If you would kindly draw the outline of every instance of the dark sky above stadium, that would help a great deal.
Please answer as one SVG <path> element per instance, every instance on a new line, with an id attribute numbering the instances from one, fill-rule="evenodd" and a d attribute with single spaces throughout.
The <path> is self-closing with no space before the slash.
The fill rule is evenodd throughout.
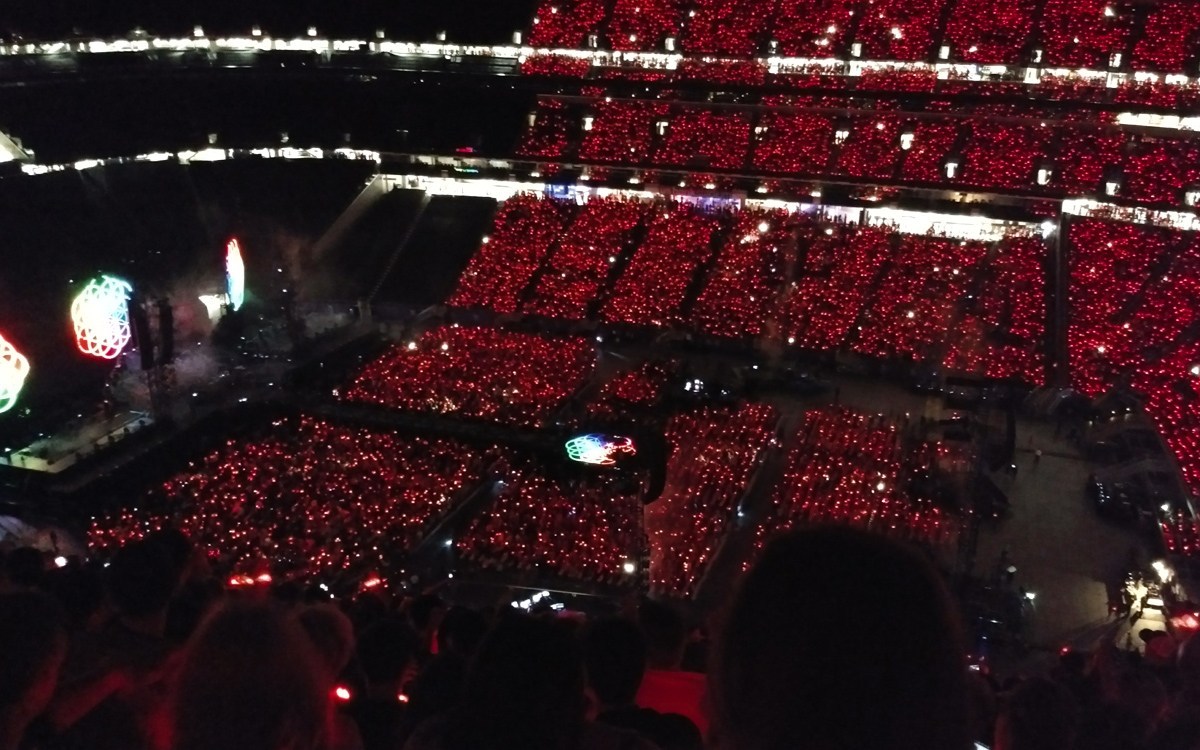
<path id="1" fill-rule="evenodd" d="M 0 13 L 0 33 L 36 38 L 57 37 L 74 32 L 86 35 L 122 35 L 138 25 L 155 34 L 189 34 L 195 24 L 204 25 L 209 33 L 243 33 L 256 23 L 275 35 L 302 33 L 310 24 L 333 36 L 367 35 L 377 28 L 385 28 L 391 38 L 431 38 L 438 30 L 448 30 L 451 40 L 466 41 L 508 40 L 514 30 L 528 26 L 535 0 L 209 0 L 200 3 L 187 0 L 6 0 Z"/>

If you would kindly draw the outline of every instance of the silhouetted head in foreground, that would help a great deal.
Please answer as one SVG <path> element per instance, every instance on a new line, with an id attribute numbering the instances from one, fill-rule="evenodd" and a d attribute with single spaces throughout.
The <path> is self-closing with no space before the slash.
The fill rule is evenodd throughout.
<path id="1" fill-rule="evenodd" d="M 313 648 L 299 622 L 271 604 L 238 603 L 220 608 L 199 628 L 186 649 L 177 682 L 173 710 L 173 750 L 309 750 L 320 747 L 327 737 L 330 702 Z"/>
<path id="2" fill-rule="evenodd" d="M 563 750 L 576 747 L 583 726 L 585 710 L 583 652 L 572 632 L 560 623 L 528 618 L 516 618 L 499 625 L 485 638 L 469 670 L 462 703 L 453 720 L 433 743 L 410 743 L 408 747 L 437 747 L 443 750 Z"/>
<path id="3" fill-rule="evenodd" d="M 588 681 L 603 710 L 632 706 L 643 678 L 646 665 L 646 644 L 641 629 L 635 624 L 624 619 L 610 618 L 596 621 L 587 628 L 584 641 Z"/>
<path id="4" fill-rule="evenodd" d="M 965 660 L 961 636 L 946 589 L 932 566 L 915 552 L 886 539 L 843 528 L 823 528 L 789 534 L 774 541 L 740 587 L 720 638 L 715 669 L 709 674 L 716 746 L 726 750 L 960 750 L 968 745 Z"/>
<path id="5" fill-rule="evenodd" d="M 20 592 L 0 596 L 0 747 L 20 747 L 22 735 L 28 724 L 46 708 L 53 694 L 67 649 L 65 618 L 57 602 L 44 595 L 34 592 Z"/>
<path id="6" fill-rule="evenodd" d="M 1039 677 L 1025 681 L 1012 692 L 998 718 L 994 744 L 995 750 L 1055 750 L 1073 747 L 1079 723 L 1079 709 L 1068 689 L 1046 678 Z"/>

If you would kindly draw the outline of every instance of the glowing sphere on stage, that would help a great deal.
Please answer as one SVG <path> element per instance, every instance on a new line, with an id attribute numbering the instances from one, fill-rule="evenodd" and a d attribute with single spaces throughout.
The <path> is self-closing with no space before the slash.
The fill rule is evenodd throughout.
<path id="1" fill-rule="evenodd" d="M 129 319 L 128 304 L 132 288 L 129 283 L 111 276 L 103 276 L 90 282 L 75 299 L 71 308 L 71 316 L 79 350 L 86 354 L 108 360 L 115 359 L 129 343 L 132 337 Z"/>
<path id="2" fill-rule="evenodd" d="M 245 293 L 245 268 L 238 241 L 232 238 L 227 245 L 226 265 L 229 306 L 235 311 L 239 310 L 244 303 Z"/>
<path id="3" fill-rule="evenodd" d="M 631 438 L 589 434 L 573 438 L 565 443 L 566 452 L 569 459 L 581 463 L 600 466 L 615 466 L 619 454 L 636 455 L 636 449 Z"/>
<path id="4" fill-rule="evenodd" d="M 13 408 L 30 370 L 29 361 L 6 340 L 0 335 L 0 413 L 6 412 Z"/>

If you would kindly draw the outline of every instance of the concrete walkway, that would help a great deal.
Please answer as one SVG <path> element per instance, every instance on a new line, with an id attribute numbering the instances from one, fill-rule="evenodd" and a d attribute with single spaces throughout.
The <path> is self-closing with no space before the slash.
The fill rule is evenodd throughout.
<path id="1" fill-rule="evenodd" d="M 1119 627 L 1108 615 L 1108 587 L 1123 579 L 1132 546 L 1142 561 L 1149 562 L 1147 551 L 1136 533 L 1101 519 L 1084 494 L 1089 468 L 1072 444 L 1055 437 L 1052 425 L 1018 419 L 1017 476 L 1004 479 L 1001 487 L 1009 493 L 1012 515 L 995 527 L 981 530 L 977 558 L 977 573 L 985 574 L 994 569 L 1004 549 L 1018 570 L 1015 583 L 1036 594 L 1025 642 L 1033 649 L 1049 655 L 1062 647 L 1090 648 L 1098 637 L 1116 637 L 1123 642 L 1127 627 Z M 1135 626 L 1162 629 L 1162 622 L 1143 621 Z"/>

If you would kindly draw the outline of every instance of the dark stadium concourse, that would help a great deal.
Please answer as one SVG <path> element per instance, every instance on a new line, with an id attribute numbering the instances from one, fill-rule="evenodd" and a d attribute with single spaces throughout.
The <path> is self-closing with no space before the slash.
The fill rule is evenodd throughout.
<path id="1" fill-rule="evenodd" d="M 563 0 L 101 2 L 15 0 L 0 11 L 0 750 L 908 750 L 1187 750 L 1200 747 L 1200 145 L 1200 4 L 1185 0 Z"/>
<path id="2" fill-rule="evenodd" d="M 18 86 L 0 86 L 0 104 L 5 132 L 24 134 L 22 144 L 47 163 L 70 162 L 96 156 L 111 157 L 218 145 L 223 148 L 253 148 L 285 142 L 304 147 L 351 147 L 378 151 L 452 153 L 463 150 L 494 155 L 510 154 L 534 95 L 500 79 L 456 78 L 442 74 L 395 73 L 380 76 L 335 70 L 311 71 L 289 58 L 285 68 L 259 62 L 251 69 L 152 72 L 120 69 L 57 76 Z M 478 111 L 488 112 L 484 118 L 469 116 Z"/>

